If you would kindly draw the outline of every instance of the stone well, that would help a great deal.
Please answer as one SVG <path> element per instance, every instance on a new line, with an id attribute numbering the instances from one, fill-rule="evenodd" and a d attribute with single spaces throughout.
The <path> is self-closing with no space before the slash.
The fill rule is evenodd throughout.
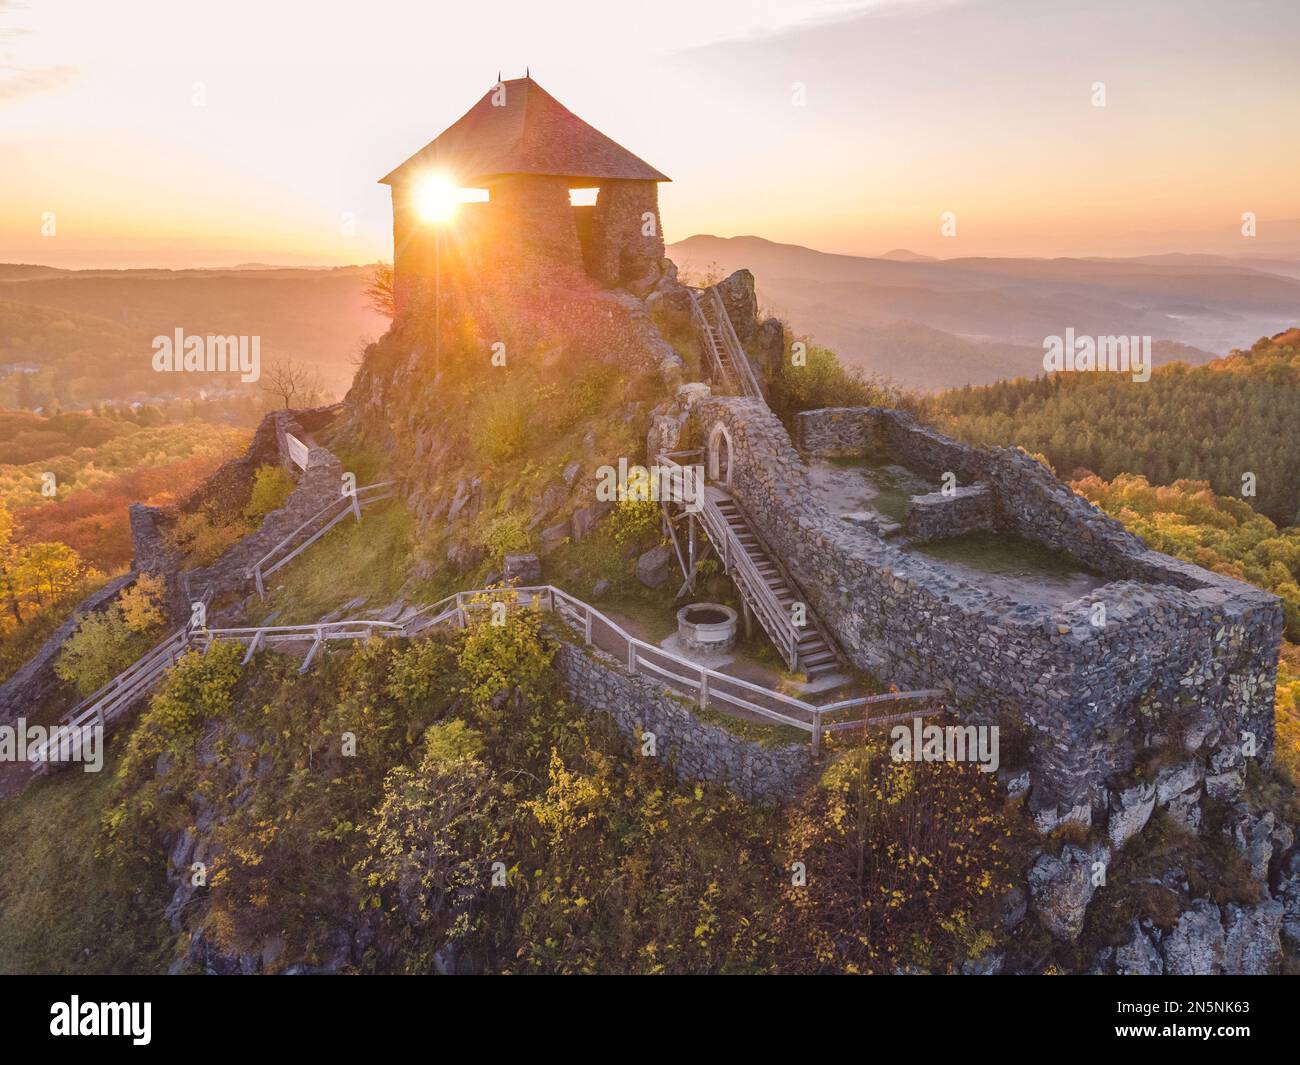
<path id="1" fill-rule="evenodd" d="M 695 603 L 683 607 L 677 614 L 679 638 L 688 650 L 701 654 L 723 654 L 732 650 L 736 642 L 738 614 L 735 610 L 725 605 L 712 603 Z"/>

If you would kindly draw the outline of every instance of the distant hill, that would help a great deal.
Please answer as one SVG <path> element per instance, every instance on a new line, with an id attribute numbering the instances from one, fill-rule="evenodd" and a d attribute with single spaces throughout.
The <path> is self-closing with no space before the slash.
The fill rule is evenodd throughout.
<path id="1" fill-rule="evenodd" d="M 891 251 L 883 254 L 880 258 L 898 261 L 923 262 L 932 262 L 937 261 L 935 257 L 928 256 L 913 252 L 907 249 L 895 249 Z"/>
<path id="2" fill-rule="evenodd" d="M 367 267 L 312 269 L 244 266 L 221 270 L 63 270 L 25 264 L 0 264 L 0 366 L 38 367 L 45 374 L 22 384 L 28 394 L 43 389 L 66 406 L 107 400 L 142 399 L 215 387 L 209 375 L 158 374 L 151 368 L 152 338 L 182 329 L 189 334 L 260 335 L 263 366 L 273 359 L 288 359 L 316 366 L 328 388 L 339 393 L 347 387 L 362 340 L 381 336 L 390 323 L 367 305 L 363 294 L 371 270 Z M 0 402 L 20 405 L 19 382 L 0 368 Z"/>
<path id="3" fill-rule="evenodd" d="M 1160 256 L 1132 259 L 927 258 L 902 249 L 877 258 L 832 254 L 755 237 L 694 236 L 670 246 L 667 252 L 687 275 L 700 276 L 715 268 L 725 274 L 744 266 L 754 273 L 761 305 L 836 351 L 847 364 L 887 376 L 906 387 L 929 391 L 1042 373 L 1042 339 L 1073 327 L 1078 335 L 1152 335 L 1156 364 L 1176 359 L 1199 365 L 1248 338 L 1275 333 L 1292 322 L 1300 302 L 1300 264 L 1283 259 L 1234 259 L 1223 256 Z"/>

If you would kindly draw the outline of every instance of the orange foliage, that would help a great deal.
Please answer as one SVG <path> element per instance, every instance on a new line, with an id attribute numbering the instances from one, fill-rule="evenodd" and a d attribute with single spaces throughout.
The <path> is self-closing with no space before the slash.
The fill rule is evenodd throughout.
<path id="1" fill-rule="evenodd" d="M 68 544 L 90 563 L 108 572 L 129 563 L 132 556 L 128 511 L 130 503 L 140 501 L 160 506 L 172 502 L 198 484 L 221 463 L 217 457 L 197 457 L 157 466 L 142 466 L 114 477 L 105 488 L 75 492 L 66 499 L 23 508 L 15 512 L 15 541 L 23 545 L 43 541 L 56 541 Z"/>

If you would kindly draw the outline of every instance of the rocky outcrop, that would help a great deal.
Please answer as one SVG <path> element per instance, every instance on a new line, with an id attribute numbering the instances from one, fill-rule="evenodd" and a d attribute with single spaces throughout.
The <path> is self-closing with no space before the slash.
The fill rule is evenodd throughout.
<path id="1" fill-rule="evenodd" d="M 1109 812 L 1107 820 L 1107 831 L 1112 847 L 1118 850 L 1130 839 L 1137 835 L 1148 822 L 1156 804 L 1156 787 L 1152 784 L 1137 784 L 1128 788 L 1111 791 Z"/>
<path id="2" fill-rule="evenodd" d="M 1087 848 L 1067 843 L 1058 856 L 1043 851 L 1028 872 L 1028 881 L 1031 906 L 1046 930 L 1060 940 L 1071 941 L 1077 938 L 1082 929 L 1086 909 L 1097 888 L 1099 864 L 1102 870 L 1110 858 L 1110 850 L 1099 843 Z"/>
<path id="3" fill-rule="evenodd" d="M 666 545 L 657 545 L 641 555 L 636 561 L 635 572 L 639 581 L 648 588 L 657 588 L 668 579 L 672 571 L 673 559 L 672 549 Z"/>
<path id="4" fill-rule="evenodd" d="M 1280 930 L 1284 914 L 1284 907 L 1281 901 L 1271 899 L 1246 909 L 1230 903 L 1224 909 L 1224 929 L 1223 969 L 1226 973 L 1246 975 L 1265 975 L 1276 972 L 1281 956 Z"/>
<path id="5" fill-rule="evenodd" d="M 1114 972 L 1118 975 L 1161 975 L 1164 971 L 1164 962 L 1156 943 L 1143 929 L 1138 921 L 1134 921 L 1132 940 L 1116 949 L 1114 957 Z"/>
<path id="6" fill-rule="evenodd" d="M 1165 935 L 1161 947 L 1167 975 L 1213 975 L 1222 972 L 1224 952 L 1224 935 L 1219 908 L 1208 900 L 1199 899 L 1179 917 L 1177 925 Z"/>

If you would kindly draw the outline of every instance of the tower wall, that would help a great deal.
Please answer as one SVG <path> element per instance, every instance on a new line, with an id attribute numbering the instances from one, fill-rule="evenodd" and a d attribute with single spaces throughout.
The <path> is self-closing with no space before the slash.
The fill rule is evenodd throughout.
<path id="1" fill-rule="evenodd" d="M 658 204 L 658 187 L 655 181 L 627 180 L 609 180 L 601 183 L 593 216 L 587 269 L 594 279 L 605 285 L 622 285 L 657 274 L 665 253 Z"/>

